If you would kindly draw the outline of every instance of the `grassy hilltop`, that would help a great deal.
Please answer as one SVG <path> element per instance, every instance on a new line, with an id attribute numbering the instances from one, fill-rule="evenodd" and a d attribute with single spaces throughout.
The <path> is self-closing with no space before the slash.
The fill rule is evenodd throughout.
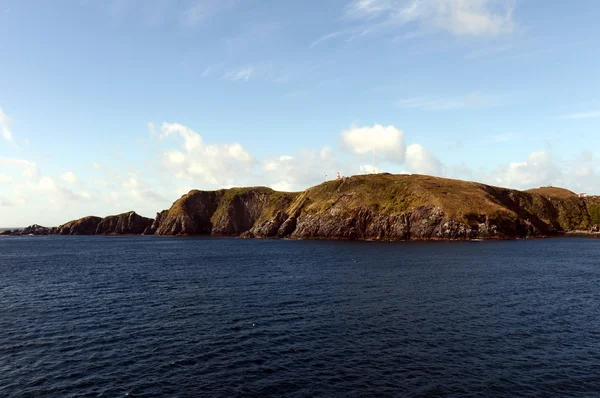
<path id="1" fill-rule="evenodd" d="M 419 175 L 376 174 L 355 176 L 326 182 L 298 193 L 282 193 L 263 187 L 243 188 L 215 191 L 192 191 L 176 201 L 170 209 L 159 214 L 157 235 L 203 234 L 266 237 L 354 239 L 464 239 L 476 237 L 493 238 L 504 238 L 548 235 L 571 230 L 590 228 L 590 219 L 585 202 L 572 192 L 558 188 L 540 188 L 524 192 L 472 182 Z"/>

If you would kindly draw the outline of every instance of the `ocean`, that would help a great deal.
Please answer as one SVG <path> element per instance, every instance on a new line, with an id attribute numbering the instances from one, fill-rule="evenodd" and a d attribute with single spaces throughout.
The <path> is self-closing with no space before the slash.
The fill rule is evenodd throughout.
<path id="1" fill-rule="evenodd" d="M 509 241 L 400 243 L 151 237 L 47 237 L 0 237 L 0 397 L 244 397 L 345 397 L 600 396 L 600 240 L 572 238 Z"/>

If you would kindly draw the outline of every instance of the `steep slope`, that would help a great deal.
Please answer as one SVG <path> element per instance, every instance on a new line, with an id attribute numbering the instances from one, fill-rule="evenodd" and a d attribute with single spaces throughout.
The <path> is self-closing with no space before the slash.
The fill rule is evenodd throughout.
<path id="1" fill-rule="evenodd" d="M 95 234 L 97 228 L 102 219 L 102 218 L 93 216 L 90 216 L 79 219 L 70 221 L 62 225 L 57 228 L 57 234 L 62 235 L 91 235 Z"/>
<path id="2" fill-rule="evenodd" d="M 509 238 L 550 235 L 573 229 L 587 228 L 590 222 L 585 203 L 570 191 L 544 188 L 524 192 L 470 182 L 418 175 L 400 175 L 380 174 L 351 177 L 323 183 L 300 193 L 281 193 L 265 188 L 239 188 L 211 192 L 203 191 L 192 191 L 175 202 L 171 209 L 158 215 L 154 227 L 158 235 L 187 235 L 204 234 L 252 237 L 288 237 L 295 238 L 406 240 L 436 239 Z"/>
<path id="3" fill-rule="evenodd" d="M 154 220 L 139 215 L 132 211 L 131 212 L 110 216 L 103 218 L 91 216 L 71 221 L 58 227 L 56 233 L 60 235 L 112 235 L 135 234 L 142 234 L 150 231 Z"/>
<path id="4" fill-rule="evenodd" d="M 133 211 L 117 215 L 104 217 L 97 226 L 95 234 L 100 235 L 112 235 L 135 234 L 143 234 L 150 228 L 154 220 L 139 215 Z"/>
<path id="5" fill-rule="evenodd" d="M 287 208 L 297 194 L 277 192 L 272 189 L 261 187 L 253 188 L 235 188 L 227 190 L 211 191 L 202 191 L 194 190 L 178 199 L 168 211 L 162 212 L 157 216 L 156 235 L 186 235 L 207 234 L 227 236 L 235 236 L 240 235 L 254 228 L 262 229 L 267 228 L 268 221 L 274 217 L 279 210 Z"/>
<path id="6" fill-rule="evenodd" d="M 596 230 L 600 229 L 600 196 L 590 196 L 585 200 L 589 216 L 590 216 L 590 222 Z"/>

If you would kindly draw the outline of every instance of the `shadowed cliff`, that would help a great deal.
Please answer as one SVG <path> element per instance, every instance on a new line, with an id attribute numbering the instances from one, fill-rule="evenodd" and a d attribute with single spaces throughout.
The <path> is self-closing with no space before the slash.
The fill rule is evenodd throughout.
<path id="1" fill-rule="evenodd" d="M 132 211 L 130 212 L 103 218 L 93 216 L 85 217 L 81 219 L 71 221 L 58 227 L 55 233 L 61 235 L 112 235 L 141 234 L 146 233 L 151 230 L 151 226 L 154 220 L 143 217 Z"/>

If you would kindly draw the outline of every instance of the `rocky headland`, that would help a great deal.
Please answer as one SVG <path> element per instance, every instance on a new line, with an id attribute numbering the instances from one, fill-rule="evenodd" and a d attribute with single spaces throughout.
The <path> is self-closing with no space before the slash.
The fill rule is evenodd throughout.
<path id="1" fill-rule="evenodd" d="M 547 187 L 524 191 L 496 187 L 478 183 L 419 175 L 394 175 L 384 174 L 355 176 L 326 182 L 301 192 L 278 192 L 265 187 L 237 188 L 214 191 L 193 190 L 173 203 L 170 209 L 158 213 L 155 219 L 146 218 L 132 212 L 106 217 L 85 217 L 51 229 L 36 226 L 20 231 L 10 231 L 12 235 L 47 234 L 74 235 L 124 235 L 135 234 L 175 236 L 209 235 L 254 238 L 332 239 L 385 240 L 440 240 L 507 239 L 551 236 L 577 231 L 591 231 L 600 221 L 600 201 L 595 197 L 584 199 L 566 189 Z"/>

